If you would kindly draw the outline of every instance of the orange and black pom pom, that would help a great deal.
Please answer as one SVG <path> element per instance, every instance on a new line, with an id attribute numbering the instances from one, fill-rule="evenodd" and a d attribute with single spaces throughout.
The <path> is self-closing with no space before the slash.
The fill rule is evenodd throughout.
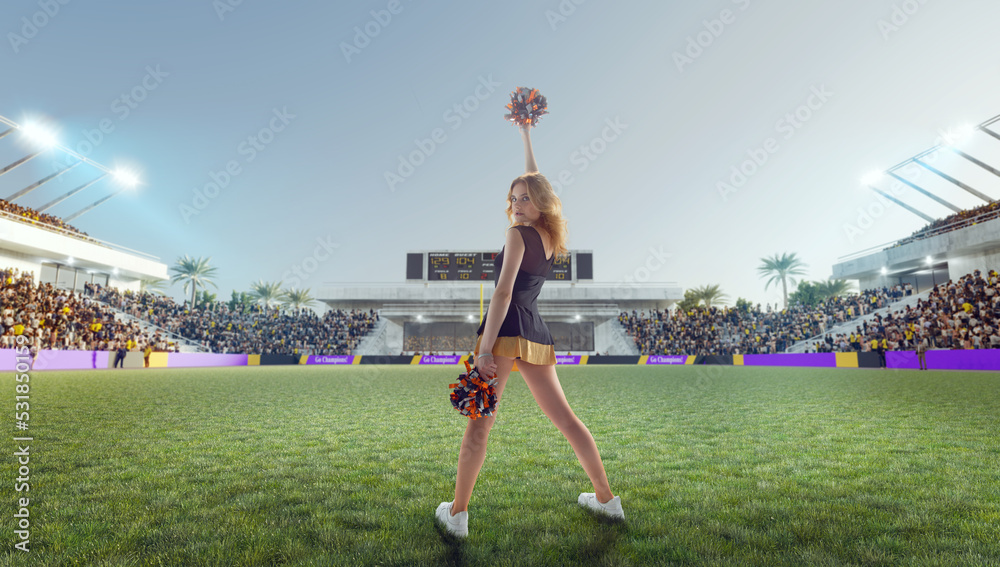
<path id="1" fill-rule="evenodd" d="M 532 126 L 536 126 L 541 116 L 548 113 L 546 98 L 539 93 L 537 89 L 524 87 L 519 87 L 511 93 L 511 102 L 505 106 L 509 112 L 504 118 L 518 126 L 522 126 L 526 124 Z"/>
<path id="2" fill-rule="evenodd" d="M 476 369 L 472 368 L 466 359 L 465 364 L 467 372 L 460 375 L 458 384 L 449 384 L 449 388 L 454 388 L 449 397 L 453 406 L 462 415 L 475 419 L 494 415 L 497 403 L 495 389 L 496 378 L 488 380 L 483 380 Z"/>

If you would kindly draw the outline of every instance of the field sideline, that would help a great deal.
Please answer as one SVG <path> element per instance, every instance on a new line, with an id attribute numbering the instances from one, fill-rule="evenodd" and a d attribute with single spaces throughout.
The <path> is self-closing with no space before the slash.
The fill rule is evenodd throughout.
<path id="1" fill-rule="evenodd" d="M 3 484 L 3 565 L 762 565 L 1000 565 L 1000 417 L 1000 376 L 994 373 L 740 367 L 559 366 L 558 372 L 569 402 L 597 440 L 614 494 L 621 496 L 628 522 L 614 525 L 588 515 L 575 504 L 580 491 L 594 491 L 568 443 L 540 411 L 519 373 L 511 374 L 469 512 L 470 538 L 457 546 L 443 541 L 434 527 L 433 509 L 453 497 L 456 464 L 465 422 L 447 399 L 460 367 L 358 365 L 35 372 L 30 381 L 30 493 L 15 492 L 17 431 L 9 425 Z M 17 497 L 30 496 L 31 553 L 14 550 Z M 3 376 L 9 417 L 15 408 L 13 372 Z"/>

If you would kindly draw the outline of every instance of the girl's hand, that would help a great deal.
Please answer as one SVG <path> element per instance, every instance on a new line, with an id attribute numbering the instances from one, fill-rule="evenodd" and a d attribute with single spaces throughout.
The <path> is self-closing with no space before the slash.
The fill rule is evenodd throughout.
<path id="1" fill-rule="evenodd" d="M 486 353 L 481 356 L 477 355 L 475 367 L 480 376 L 487 379 L 491 379 L 495 377 L 497 368 L 493 355 Z"/>

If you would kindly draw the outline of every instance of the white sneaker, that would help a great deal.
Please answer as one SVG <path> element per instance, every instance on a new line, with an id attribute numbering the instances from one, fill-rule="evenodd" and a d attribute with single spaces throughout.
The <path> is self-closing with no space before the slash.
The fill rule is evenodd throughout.
<path id="1" fill-rule="evenodd" d="M 468 511 L 459 512 L 453 516 L 451 512 L 452 502 L 443 502 L 437 507 L 436 514 L 437 519 L 451 535 L 462 538 L 467 537 L 468 533 Z"/>
<path id="2" fill-rule="evenodd" d="M 578 503 L 582 506 L 599 513 L 602 513 L 613 518 L 624 520 L 624 513 L 622 509 L 620 496 L 616 496 L 611 500 L 605 503 L 601 503 L 596 497 L 596 493 L 581 493 L 578 499 Z"/>

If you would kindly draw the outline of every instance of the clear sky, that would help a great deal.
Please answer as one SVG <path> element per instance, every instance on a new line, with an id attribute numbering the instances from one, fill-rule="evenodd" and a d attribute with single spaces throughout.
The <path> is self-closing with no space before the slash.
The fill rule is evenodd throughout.
<path id="1" fill-rule="evenodd" d="M 637 276 L 660 255 L 669 256 L 648 278 L 691 287 L 718 283 L 729 296 L 776 303 L 781 295 L 755 273 L 762 256 L 795 251 L 808 265 L 808 279 L 826 279 L 838 257 L 908 235 L 926 222 L 895 205 L 878 208 L 876 195 L 858 182 L 863 173 L 891 166 L 935 144 L 940 132 L 1000 115 L 1000 3 L 983 0 L 852 0 L 807 3 L 797 0 L 415 2 L 411 0 L 348 2 L 234 0 L 169 2 L 35 0 L 4 2 L 0 8 L 0 114 L 20 123 L 35 121 L 56 128 L 61 142 L 104 164 L 136 167 L 144 183 L 75 220 L 73 225 L 98 238 L 156 255 L 170 266 L 182 255 L 212 257 L 221 300 L 259 279 L 278 281 L 298 266 L 312 290 L 333 282 L 403 282 L 406 252 L 427 249 L 500 249 L 507 221 L 502 209 L 509 182 L 524 170 L 518 131 L 502 118 L 511 89 L 535 86 L 549 99 L 550 112 L 532 132 L 539 169 L 559 185 L 572 249 L 593 250 L 595 281 L 611 283 Z M 54 157 L 44 155 L 0 178 L 3 197 L 54 170 Z M 17 202 L 37 207 L 80 183 L 89 172 L 72 172 Z M 50 210 L 64 217 L 116 189 L 105 181 Z M 955 167 L 992 198 L 1000 197 L 998 179 L 941 157 L 941 167 Z M 967 141 L 981 157 L 1000 163 L 1000 142 L 979 133 Z M 935 218 L 949 214 L 946 208 L 906 188 L 898 195 Z M 976 205 L 976 199 L 924 174 L 924 180 L 963 208 Z M 13 137 L 0 141 L 0 161 L 8 164 L 27 150 Z M 209 198 L 196 195 L 215 179 L 225 186 Z M 751 175 L 731 179 L 740 166 Z"/>

